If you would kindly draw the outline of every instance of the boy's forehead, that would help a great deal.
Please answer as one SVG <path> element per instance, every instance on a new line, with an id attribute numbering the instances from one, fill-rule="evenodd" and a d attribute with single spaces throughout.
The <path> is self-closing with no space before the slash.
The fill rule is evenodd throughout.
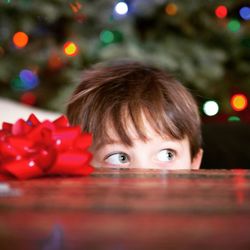
<path id="1" fill-rule="evenodd" d="M 140 129 L 145 135 L 148 140 L 150 140 L 155 137 L 159 135 L 150 124 L 150 122 L 146 119 L 145 115 L 142 114 L 142 127 L 140 127 Z M 140 139 L 140 138 L 136 129 L 133 122 L 132 122 L 130 118 L 126 118 L 126 122 L 125 123 L 126 127 L 123 129 L 126 129 L 126 133 L 131 140 L 136 140 Z M 112 143 L 115 142 L 121 142 L 120 136 L 118 135 L 114 125 L 111 125 L 111 127 L 109 123 L 109 126 L 106 127 L 106 131 L 109 138 Z"/>
<path id="2" fill-rule="evenodd" d="M 120 139 L 122 138 L 118 135 L 117 131 L 114 126 L 109 124 L 105 129 L 106 129 L 106 133 L 107 137 L 103 138 L 96 143 L 95 148 L 97 150 L 104 146 L 112 144 L 121 144 L 125 146 L 128 146 Z M 172 138 L 168 135 L 159 135 L 159 133 L 157 133 L 146 119 L 144 116 L 143 126 L 142 131 L 143 129 L 143 134 L 146 136 L 146 140 L 149 142 L 154 140 L 157 138 L 161 138 L 162 140 Z M 129 118 L 126 124 L 126 133 L 127 135 L 132 141 L 133 142 L 141 139 L 138 134 L 131 120 Z"/>

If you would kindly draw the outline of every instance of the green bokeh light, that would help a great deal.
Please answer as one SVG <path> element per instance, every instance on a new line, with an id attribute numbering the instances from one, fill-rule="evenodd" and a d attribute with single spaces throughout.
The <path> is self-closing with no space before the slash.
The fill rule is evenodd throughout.
<path id="1" fill-rule="evenodd" d="M 230 31 L 235 32 L 239 31 L 239 30 L 241 26 L 240 22 L 238 20 L 234 19 L 230 20 L 232 21 L 229 21 L 227 26 Z"/>
<path id="2" fill-rule="evenodd" d="M 24 84 L 20 78 L 21 77 L 18 77 L 14 78 L 11 82 L 11 88 L 15 91 L 24 91 L 25 89 Z"/>
<path id="3" fill-rule="evenodd" d="M 103 44 L 107 45 L 113 43 L 119 43 L 123 41 L 123 35 L 120 31 L 116 30 L 103 30 L 100 34 L 100 39 Z"/>
<path id="4" fill-rule="evenodd" d="M 105 44 L 109 44 L 113 42 L 114 42 L 114 35 L 112 31 L 108 30 L 103 30 L 100 35 L 100 40 Z"/>
<path id="5" fill-rule="evenodd" d="M 230 116 L 228 119 L 229 122 L 240 122 L 240 118 L 237 116 Z"/>

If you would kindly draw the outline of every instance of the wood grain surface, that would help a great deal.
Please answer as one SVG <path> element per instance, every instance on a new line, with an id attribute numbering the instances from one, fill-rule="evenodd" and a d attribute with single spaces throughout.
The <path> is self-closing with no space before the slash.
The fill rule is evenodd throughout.
<path id="1" fill-rule="evenodd" d="M 0 183 L 0 249 L 40 249 L 45 250 L 58 249 L 116 249 L 120 250 L 135 249 L 250 249 L 250 170 L 210 170 L 186 171 L 134 170 L 123 169 L 119 170 L 110 169 L 94 171 L 91 176 L 71 178 L 63 177 L 32 179 L 27 181 L 9 181 L 5 183 Z"/>

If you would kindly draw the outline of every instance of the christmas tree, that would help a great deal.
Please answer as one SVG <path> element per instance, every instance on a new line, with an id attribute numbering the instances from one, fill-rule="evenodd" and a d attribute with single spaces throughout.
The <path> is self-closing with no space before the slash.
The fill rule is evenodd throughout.
<path id="1" fill-rule="evenodd" d="M 250 5 L 248 1 L 235 1 L 231 0 L 223 1 L 195 1 L 135 0 L 111 1 L 99 0 L 66 1 L 52 0 L 1 0 L 0 5 L 0 86 L 1 96 L 8 97 L 35 106 L 63 112 L 67 100 L 81 76 L 81 71 L 92 64 L 100 61 L 118 58 L 128 58 L 150 63 L 170 71 L 192 91 L 198 101 L 205 121 L 214 114 L 213 119 L 250 121 L 249 109 L 247 105 L 250 91 Z"/>

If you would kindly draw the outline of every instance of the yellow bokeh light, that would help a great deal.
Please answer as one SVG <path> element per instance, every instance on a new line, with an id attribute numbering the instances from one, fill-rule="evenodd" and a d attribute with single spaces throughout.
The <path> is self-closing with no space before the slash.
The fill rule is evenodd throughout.
<path id="1" fill-rule="evenodd" d="M 178 10 L 178 9 L 177 5 L 173 3 L 170 3 L 166 5 L 165 10 L 166 14 L 170 15 L 171 16 L 177 15 L 176 14 Z"/>
<path id="2" fill-rule="evenodd" d="M 248 105 L 247 98 L 245 95 L 241 94 L 236 94 L 232 96 L 231 100 L 231 104 L 232 108 L 236 111 L 240 111 L 244 110 L 247 106 Z"/>
<path id="3" fill-rule="evenodd" d="M 78 51 L 78 49 L 77 45 L 73 42 L 66 42 L 64 45 L 64 53 L 69 56 L 73 56 L 77 55 Z"/>

